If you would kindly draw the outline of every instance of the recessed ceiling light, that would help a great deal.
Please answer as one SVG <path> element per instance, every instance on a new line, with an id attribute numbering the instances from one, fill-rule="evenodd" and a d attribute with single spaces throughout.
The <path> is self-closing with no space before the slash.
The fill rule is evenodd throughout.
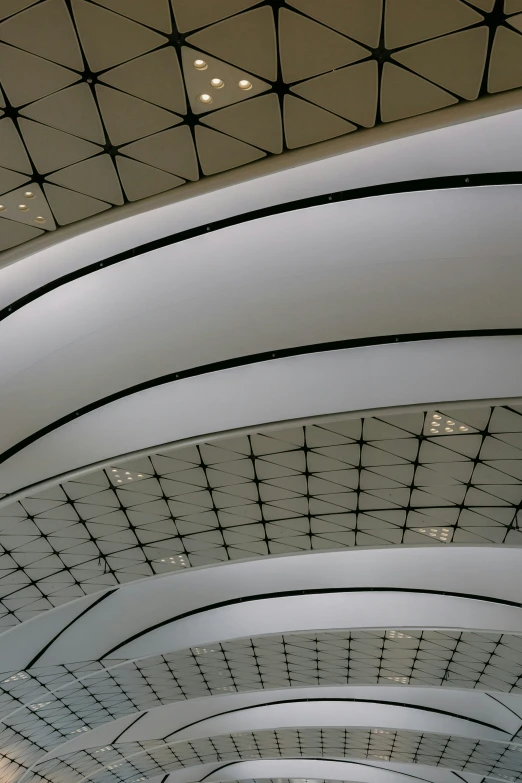
<path id="1" fill-rule="evenodd" d="M 253 87 L 252 86 L 251 82 L 245 79 L 241 79 L 238 83 L 238 85 L 241 89 L 246 91 L 251 89 Z"/>
<path id="2" fill-rule="evenodd" d="M 36 216 L 34 220 L 38 223 L 41 224 L 45 223 L 46 222 L 46 218 L 42 216 Z"/>
<path id="3" fill-rule="evenodd" d="M 22 211 L 28 211 L 29 207 L 25 204 L 19 204 L 18 207 L 19 210 Z"/>
<path id="4" fill-rule="evenodd" d="M 31 199 L 35 197 L 35 193 L 31 191 L 26 191 L 24 194 L 25 197 L 29 199 Z"/>
<path id="5" fill-rule="evenodd" d="M 205 70 L 208 68 L 208 64 L 202 59 L 196 59 L 194 62 L 194 67 L 198 70 Z"/>
<path id="6" fill-rule="evenodd" d="M 212 103 L 212 98 L 209 94 L 203 93 L 205 94 L 200 94 L 199 97 L 200 102 L 205 103 L 203 104 L 208 104 Z"/>
<path id="7" fill-rule="evenodd" d="M 462 431 L 468 431 L 468 427 L 467 427 L 463 425 L 462 425 L 458 428 Z"/>
<path id="8" fill-rule="evenodd" d="M 445 431 L 449 433 L 453 432 L 453 428 L 451 427 L 445 427 Z"/>
<path id="9" fill-rule="evenodd" d="M 122 479 L 118 479 L 117 482 L 118 483 L 122 483 Z"/>
<path id="10" fill-rule="evenodd" d="M 223 88 L 225 83 L 222 79 L 218 78 L 213 78 L 210 83 L 215 89 L 219 89 Z"/>
<path id="11" fill-rule="evenodd" d="M 432 428 L 431 427 L 430 432 L 436 434 L 438 433 L 438 430 L 434 428 Z"/>
<path id="12" fill-rule="evenodd" d="M 441 415 L 440 415 L 436 413 L 433 416 L 434 419 L 441 419 Z"/>
<path id="13" fill-rule="evenodd" d="M 0 203 L 0 211 L 5 211 L 6 208 L 5 205 L 1 205 Z"/>
<path id="14" fill-rule="evenodd" d="M 446 423 L 449 425 L 454 425 L 455 423 L 455 422 L 451 420 L 447 420 Z"/>

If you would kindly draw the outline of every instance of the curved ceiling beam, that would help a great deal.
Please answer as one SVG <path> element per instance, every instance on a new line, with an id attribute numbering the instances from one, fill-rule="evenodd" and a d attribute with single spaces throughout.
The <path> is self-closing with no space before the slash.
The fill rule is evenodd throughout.
<path id="1" fill-rule="evenodd" d="M 519 361 L 522 337 L 475 337 L 380 345 L 292 356 L 166 382 L 111 401 L 93 410 L 78 411 L 22 442 L 12 456 L 4 453 L 4 461 L 0 468 L 0 492 L 11 493 L 9 503 L 17 491 L 38 484 L 40 488 L 55 483 L 58 477 L 77 475 L 86 466 L 109 463 L 116 456 L 157 449 L 159 443 L 198 440 L 213 433 L 258 429 L 265 424 L 307 419 L 323 415 L 445 401 L 512 399 L 522 397 L 522 368 Z M 31 416 L 25 426 L 34 426 Z"/>
<path id="2" fill-rule="evenodd" d="M 2 634 L 2 666 L 6 671 L 78 661 L 135 659 L 220 640 L 263 634 L 326 628 L 427 627 L 485 630 L 521 633 L 522 626 L 520 550 L 497 547 L 457 547 L 449 549 L 412 548 L 359 550 L 280 557 L 234 563 L 177 573 L 128 584 L 101 594 L 100 599 L 92 608 L 83 598 Z M 79 624 L 73 619 L 85 608 Z M 118 616 L 118 624 L 110 621 Z"/>
<path id="3" fill-rule="evenodd" d="M 92 748 L 120 743 L 140 742 L 163 739 L 168 742 L 190 740 L 216 735 L 297 725 L 324 726 L 377 726 L 385 728 L 447 733 L 479 739 L 506 742 L 521 729 L 522 723 L 513 710 L 522 710 L 522 696 L 510 694 L 503 699 L 509 706 L 500 703 L 483 692 L 463 690 L 382 686 L 348 686 L 301 688 L 247 692 L 177 702 L 142 713 L 136 713 L 107 723 L 58 746 L 39 761 Z"/>
<path id="4" fill-rule="evenodd" d="M 522 162 L 519 140 L 522 129 L 522 111 L 513 106 L 512 93 L 492 97 L 478 106 L 464 104 L 451 110 L 383 126 L 357 138 L 345 138 L 266 161 L 264 165 L 240 170 L 192 185 L 190 198 L 176 192 L 131 206 L 128 211 L 96 218 L 92 230 L 85 231 L 86 222 L 62 232 L 59 244 L 34 252 L 32 247 L 14 251 L 10 256 L 26 256 L 2 270 L 0 309 L 50 281 L 100 259 L 100 247 L 106 257 L 171 234 L 173 225 L 179 231 L 191 229 L 204 223 L 228 218 L 245 212 L 320 194 L 351 188 L 361 188 L 407 180 L 521 170 Z M 268 165 L 285 167 L 282 171 L 270 172 Z M 237 176 L 251 176 L 249 181 L 237 183 Z M 436 122 L 447 123 L 448 127 L 432 128 Z M 99 225 L 108 219 L 110 225 Z M 321 159 L 309 161 L 315 155 Z"/>

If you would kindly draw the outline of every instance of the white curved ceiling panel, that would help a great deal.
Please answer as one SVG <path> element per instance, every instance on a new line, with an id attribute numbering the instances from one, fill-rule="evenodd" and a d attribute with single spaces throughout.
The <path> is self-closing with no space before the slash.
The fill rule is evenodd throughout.
<path id="1" fill-rule="evenodd" d="M 2 662 L 5 672 L 37 661 L 40 666 L 99 659 L 109 656 L 113 659 L 139 658 L 220 639 L 314 628 L 431 627 L 522 632 L 522 610 L 518 603 L 520 592 L 520 551 L 515 548 L 462 548 L 444 549 L 364 550 L 257 560 L 173 574 L 120 587 L 82 615 L 79 625 L 64 623 L 53 641 L 41 647 L 41 629 L 47 618 L 37 618 L 3 635 Z M 64 610 L 56 609 L 53 616 L 60 616 Z M 82 605 L 81 599 L 67 608 Z M 307 595 L 294 594 L 306 589 Z"/>
<path id="2" fill-rule="evenodd" d="M 34 441 L 5 461 L 0 468 L 0 490 L 7 493 L 85 466 L 143 449 L 151 449 L 160 444 L 243 428 L 257 427 L 270 423 L 363 409 L 422 404 L 429 400 L 463 401 L 473 399 L 516 398 L 522 396 L 522 371 L 518 360 L 522 337 L 479 337 L 413 342 L 339 350 L 285 358 L 224 370 L 160 385 L 117 400 L 87 414 L 78 417 Z"/>

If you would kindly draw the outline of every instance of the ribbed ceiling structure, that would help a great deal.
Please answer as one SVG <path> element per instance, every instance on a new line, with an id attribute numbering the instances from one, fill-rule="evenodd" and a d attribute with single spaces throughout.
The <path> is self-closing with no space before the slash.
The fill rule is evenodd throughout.
<path id="1" fill-rule="evenodd" d="M 522 4 L 517 0 L 301 0 L 278 1 L 227 0 L 4 0 L 0 9 L 0 198 L 0 249 L 6 249 L 127 202 L 132 202 L 283 152 L 522 86 Z"/>

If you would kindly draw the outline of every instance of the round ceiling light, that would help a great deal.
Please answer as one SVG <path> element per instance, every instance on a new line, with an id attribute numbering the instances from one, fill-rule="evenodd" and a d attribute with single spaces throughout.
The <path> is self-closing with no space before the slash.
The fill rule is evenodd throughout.
<path id="1" fill-rule="evenodd" d="M 46 222 L 46 218 L 42 216 L 36 216 L 35 218 L 35 222 L 42 224 Z"/>
<path id="2" fill-rule="evenodd" d="M 202 59 L 196 59 L 194 62 L 194 67 L 198 70 L 205 70 L 208 68 L 208 64 Z"/>
<path id="3" fill-rule="evenodd" d="M 26 191 L 24 194 L 25 197 L 29 199 L 31 199 L 35 197 L 35 193 L 31 191 Z"/>
<path id="4" fill-rule="evenodd" d="M 212 97 L 208 94 L 204 93 L 199 95 L 199 101 L 205 104 L 209 104 L 212 103 Z"/>
<path id="5" fill-rule="evenodd" d="M 245 79 L 241 79 L 238 83 L 238 85 L 241 89 L 246 91 L 251 89 L 253 84 L 249 81 Z"/>
<path id="6" fill-rule="evenodd" d="M 222 79 L 218 78 L 214 78 L 212 79 L 211 80 L 211 85 L 216 89 L 220 89 L 224 87 L 224 82 Z"/>
<path id="7" fill-rule="evenodd" d="M 29 207 L 25 204 L 19 204 L 18 206 L 18 210 L 23 211 L 28 211 Z"/>

